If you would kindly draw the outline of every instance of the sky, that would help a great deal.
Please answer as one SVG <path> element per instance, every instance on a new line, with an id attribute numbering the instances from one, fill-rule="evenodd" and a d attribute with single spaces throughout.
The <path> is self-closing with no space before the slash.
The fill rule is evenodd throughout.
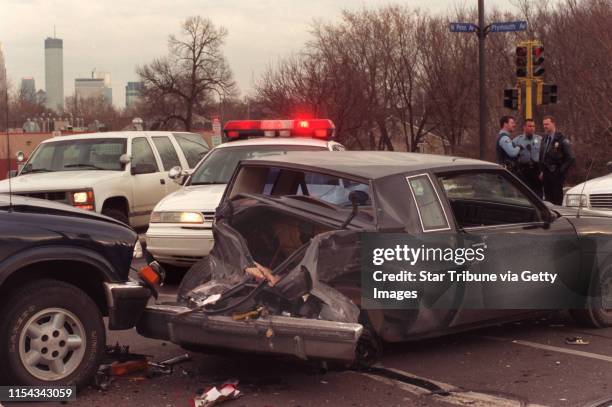
<path id="1" fill-rule="evenodd" d="M 170 34 L 179 34 L 181 22 L 188 16 L 197 15 L 210 19 L 215 25 L 224 27 L 229 31 L 223 50 L 242 95 L 252 92 L 253 82 L 270 64 L 274 65 L 279 59 L 299 51 L 310 38 L 309 30 L 314 20 L 337 21 L 343 9 L 358 10 L 364 8 L 373 8 L 389 4 L 401 4 L 437 13 L 458 7 L 476 5 L 477 0 L 406 0 L 402 1 L 378 0 L 107 0 L 0 0 L 0 42 L 6 63 L 7 74 L 13 86 L 18 87 L 23 77 L 34 77 L 37 89 L 44 89 L 44 38 L 53 36 L 55 26 L 56 37 L 63 39 L 64 67 L 64 96 L 74 95 L 74 78 L 91 77 L 92 70 L 111 72 L 113 92 L 113 104 L 118 107 L 125 107 L 125 82 L 137 80 L 135 68 L 167 53 L 167 39 Z M 485 8 L 489 10 L 494 7 L 504 10 L 517 11 L 510 0 L 485 0 Z"/>

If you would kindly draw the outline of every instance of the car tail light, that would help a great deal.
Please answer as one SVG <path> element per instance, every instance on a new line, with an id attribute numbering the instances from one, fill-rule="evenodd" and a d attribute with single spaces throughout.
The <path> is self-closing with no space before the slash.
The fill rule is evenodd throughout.
<path id="1" fill-rule="evenodd" d="M 335 127 L 332 121 L 328 119 L 309 119 L 307 120 L 242 120 L 228 121 L 224 127 L 224 131 L 228 140 L 232 140 L 243 139 L 253 137 L 311 137 L 329 140 L 334 137 Z"/>

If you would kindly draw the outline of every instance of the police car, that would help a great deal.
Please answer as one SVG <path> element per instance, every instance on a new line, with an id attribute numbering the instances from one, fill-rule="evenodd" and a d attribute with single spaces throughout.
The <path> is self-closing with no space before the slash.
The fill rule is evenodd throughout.
<path id="1" fill-rule="evenodd" d="M 238 163 L 242 160 L 285 154 L 290 151 L 340 151 L 346 148 L 333 140 L 335 127 L 331 121 L 326 119 L 314 119 L 310 120 L 251 120 L 229 121 L 224 127 L 224 134 L 227 141 L 210 151 L 190 174 L 179 167 L 173 168 L 170 172 L 170 177 L 183 184 L 183 188 L 165 197 L 154 208 L 146 235 L 147 249 L 156 260 L 163 264 L 181 267 L 189 267 L 208 254 L 213 245 L 212 223 L 216 208 L 220 201 L 226 186 Z M 327 188 L 327 195 L 339 199 L 338 194 L 343 188 L 321 184 L 318 188 Z M 316 179 L 310 182 L 316 184 Z"/>
<path id="2" fill-rule="evenodd" d="M 612 215 L 612 161 L 607 163 L 607 168 L 610 174 L 588 180 L 573 187 L 568 189 L 565 194 L 562 206 L 580 208 L 586 208 L 608 216 Z"/>

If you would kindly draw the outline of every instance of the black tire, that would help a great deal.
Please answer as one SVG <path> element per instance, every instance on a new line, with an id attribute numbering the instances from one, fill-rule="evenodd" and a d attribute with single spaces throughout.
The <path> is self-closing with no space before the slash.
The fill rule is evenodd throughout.
<path id="1" fill-rule="evenodd" d="M 102 214 L 129 225 L 129 220 L 127 214 L 123 211 L 122 210 L 110 207 L 106 207 L 102 209 Z"/>
<path id="2" fill-rule="evenodd" d="M 208 255 L 191 266 L 183 278 L 178 290 L 178 299 L 180 303 L 185 299 L 185 295 L 194 288 L 211 280 L 212 275 L 212 271 Z"/>
<path id="3" fill-rule="evenodd" d="M 601 283 L 594 285 L 591 290 L 592 294 L 587 300 L 587 303 L 584 309 L 572 310 L 570 312 L 575 321 L 582 325 L 593 328 L 601 328 L 612 327 L 612 267 L 607 267 L 602 274 Z"/>
<path id="4" fill-rule="evenodd" d="M 100 310 L 88 295 L 75 286 L 56 280 L 41 280 L 18 288 L 4 303 L 3 315 L 0 321 L 0 359 L 2 363 L 2 381 L 14 385 L 38 386 L 43 385 L 74 385 L 81 388 L 90 382 L 95 374 L 103 357 L 106 341 L 106 333 Z M 24 361 L 28 355 L 35 356 L 40 361 L 35 365 L 26 368 Z M 30 334 L 26 328 L 38 329 L 39 335 Z M 33 341 L 43 345 L 36 351 Z M 54 372 L 52 368 L 61 369 L 60 373 Z M 52 322 L 57 322 L 57 326 L 53 327 Z"/>

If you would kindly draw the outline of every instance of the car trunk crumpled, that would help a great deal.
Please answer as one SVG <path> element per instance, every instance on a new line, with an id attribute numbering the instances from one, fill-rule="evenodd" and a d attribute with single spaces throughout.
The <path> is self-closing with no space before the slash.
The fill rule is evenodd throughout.
<path id="1" fill-rule="evenodd" d="M 150 307 L 138 330 L 146 336 L 167 339 L 187 347 L 214 348 L 226 348 L 247 351 L 293 355 L 303 359 L 316 358 L 350 361 L 355 358 L 355 349 L 363 328 L 358 322 L 360 310 L 352 301 L 333 287 L 334 282 L 359 272 L 359 233 L 354 231 L 334 230 L 307 219 L 301 219 L 263 204 L 256 204 L 226 217 L 217 218 L 214 229 L 215 246 L 197 273 L 189 273 L 182 282 L 179 292 L 179 303 L 173 306 L 163 305 L 158 308 Z M 270 269 L 280 280 L 273 286 L 248 278 L 244 270 L 256 262 Z"/>

